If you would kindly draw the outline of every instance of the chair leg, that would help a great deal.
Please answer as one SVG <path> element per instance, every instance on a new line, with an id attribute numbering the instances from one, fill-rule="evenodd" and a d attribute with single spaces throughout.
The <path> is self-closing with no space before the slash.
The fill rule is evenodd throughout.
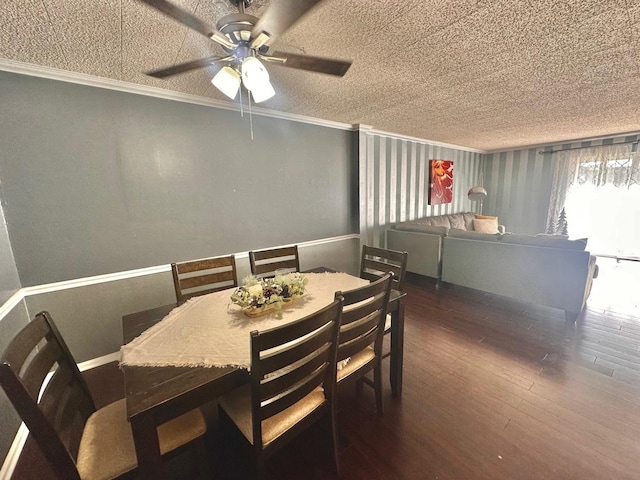
<path id="1" fill-rule="evenodd" d="M 208 453 L 204 436 L 203 436 L 195 440 L 194 447 L 194 453 L 197 457 L 198 468 L 200 477 L 204 480 L 209 480 L 212 478 L 212 474 L 208 458 Z"/>
<path id="2" fill-rule="evenodd" d="M 379 416 L 383 416 L 383 409 L 382 386 L 382 366 L 380 361 L 374 369 L 374 385 L 376 404 L 376 409 Z"/>
<path id="3" fill-rule="evenodd" d="M 331 446 L 330 448 L 331 450 L 330 454 L 333 456 L 334 472 L 337 476 L 339 473 L 338 440 L 337 429 L 337 424 L 335 411 L 335 407 L 332 405 L 326 414 L 325 428 L 328 430 L 327 433 L 329 435 Z"/>
<path id="4" fill-rule="evenodd" d="M 262 480 L 264 477 L 264 457 L 263 452 L 254 446 L 254 476 L 255 480 Z"/>
<path id="5" fill-rule="evenodd" d="M 362 395 L 364 381 L 362 378 L 357 380 L 356 381 L 355 385 L 356 389 L 356 396 L 359 397 Z"/>

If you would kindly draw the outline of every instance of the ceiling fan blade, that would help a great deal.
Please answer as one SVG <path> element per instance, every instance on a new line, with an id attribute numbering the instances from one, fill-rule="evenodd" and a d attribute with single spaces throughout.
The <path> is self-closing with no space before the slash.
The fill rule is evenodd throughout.
<path id="1" fill-rule="evenodd" d="M 217 62 L 229 60 L 233 57 L 226 56 L 228 57 L 210 57 L 192 61 L 148 72 L 146 72 L 146 75 L 161 79 L 174 75 L 211 65 Z"/>
<path id="2" fill-rule="evenodd" d="M 202 21 L 187 11 L 164 0 L 139 0 L 184 25 L 198 32 L 216 42 L 226 47 L 233 48 L 234 44 L 218 30 Z"/>
<path id="3" fill-rule="evenodd" d="M 271 3 L 271 4 L 252 29 L 251 36 L 253 40 L 251 44 L 251 48 L 258 48 L 263 45 L 269 45 L 279 36 L 283 33 L 321 0 L 280 0 Z"/>
<path id="4" fill-rule="evenodd" d="M 280 64 L 286 67 L 316 72 L 343 77 L 353 62 L 319 57 L 307 55 L 303 55 L 281 52 L 275 52 L 270 56 L 261 56 L 264 60 Z"/>

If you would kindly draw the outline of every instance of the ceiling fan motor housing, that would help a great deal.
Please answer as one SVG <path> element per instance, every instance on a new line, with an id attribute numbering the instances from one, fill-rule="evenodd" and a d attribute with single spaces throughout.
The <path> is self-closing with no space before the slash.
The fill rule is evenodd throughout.
<path id="1" fill-rule="evenodd" d="M 251 38 L 251 32 L 258 20 L 255 16 L 242 13 L 238 13 L 225 16 L 218 20 L 216 24 L 218 30 L 226 36 L 237 46 L 233 48 L 222 46 L 228 53 L 233 54 L 241 61 L 246 57 L 251 55 L 251 50 L 248 45 Z M 265 46 L 265 52 L 268 47 Z"/>

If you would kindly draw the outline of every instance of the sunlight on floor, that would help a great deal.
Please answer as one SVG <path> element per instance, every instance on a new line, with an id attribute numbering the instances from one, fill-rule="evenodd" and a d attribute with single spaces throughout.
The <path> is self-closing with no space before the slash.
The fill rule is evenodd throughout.
<path id="1" fill-rule="evenodd" d="M 599 275 L 594 281 L 591 294 L 588 300 L 589 307 L 631 316 L 640 317 L 640 262 L 630 261 L 619 261 L 609 258 L 600 257 L 596 260 L 599 267 Z"/>

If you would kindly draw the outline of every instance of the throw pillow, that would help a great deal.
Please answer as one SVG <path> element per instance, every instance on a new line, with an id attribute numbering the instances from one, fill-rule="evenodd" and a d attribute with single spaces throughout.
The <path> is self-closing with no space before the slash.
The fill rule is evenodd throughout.
<path id="1" fill-rule="evenodd" d="M 476 214 L 475 217 L 477 219 L 493 219 L 498 220 L 498 217 L 496 216 L 491 216 Z"/>
<path id="2" fill-rule="evenodd" d="M 495 234 L 499 233 L 498 226 L 498 221 L 496 217 L 492 219 L 479 219 L 477 218 L 473 220 L 474 230 L 480 233 L 489 234 Z"/>

